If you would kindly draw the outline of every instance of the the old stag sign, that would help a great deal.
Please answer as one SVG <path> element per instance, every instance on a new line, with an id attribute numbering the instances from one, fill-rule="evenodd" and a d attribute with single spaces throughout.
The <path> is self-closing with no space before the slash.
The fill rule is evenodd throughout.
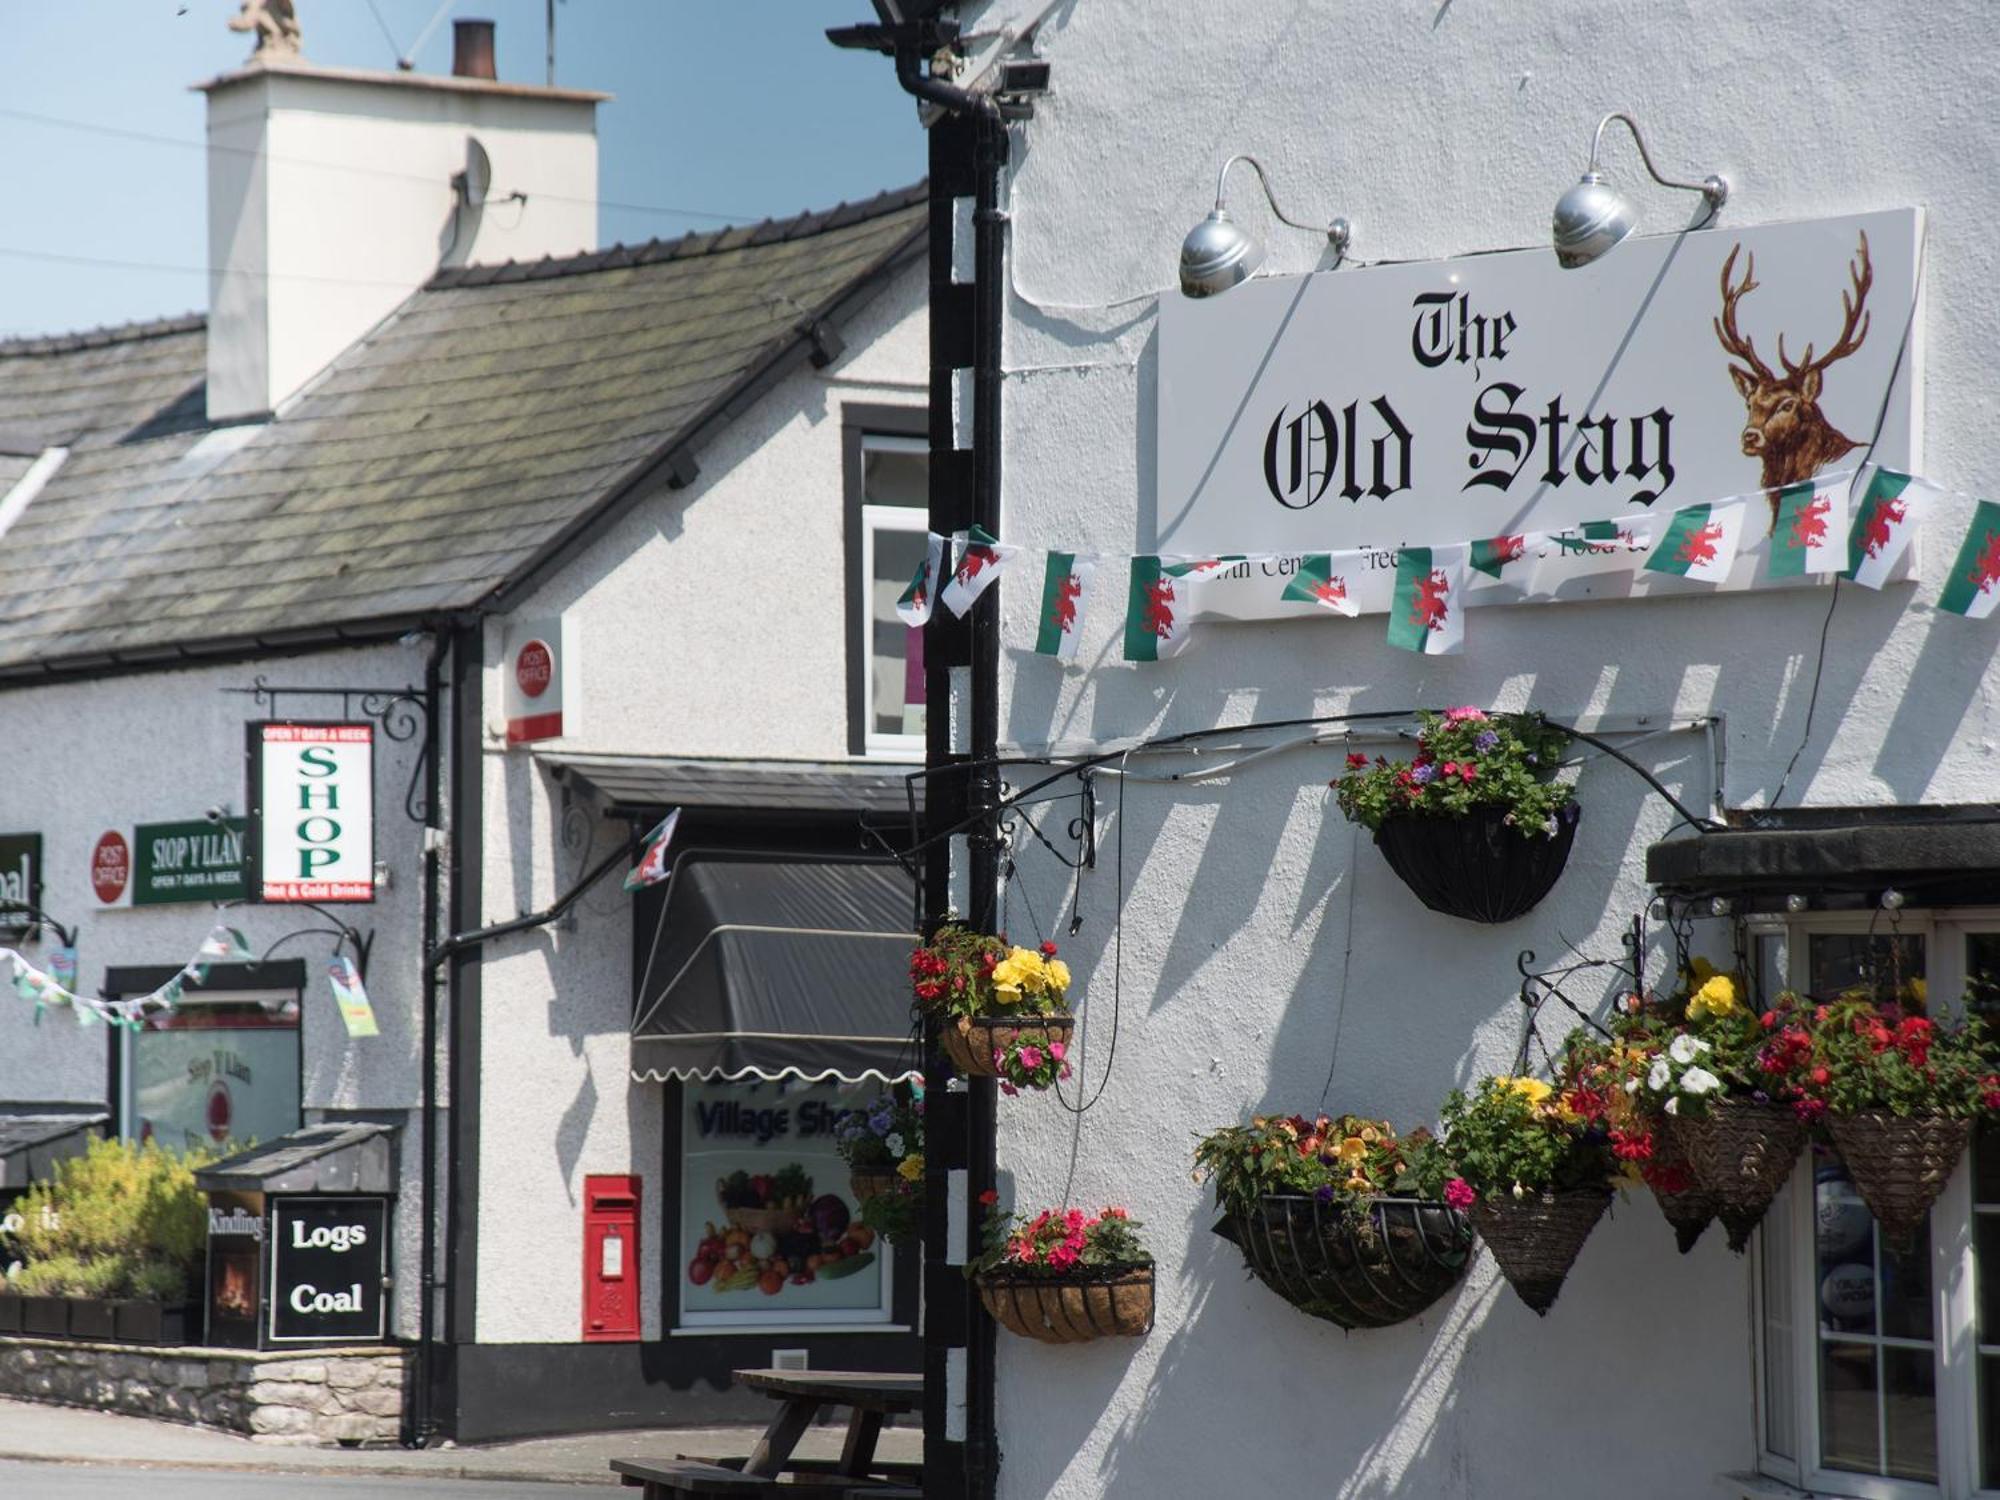
<path id="1" fill-rule="evenodd" d="M 1161 309 L 1157 512 L 1160 551 L 1193 555 L 1276 554 L 1443 544 L 1544 533 L 1556 538 L 1589 522 L 1670 512 L 1853 467 L 1882 423 L 1873 459 L 1912 469 L 1919 364 L 1912 321 L 1920 213 L 1899 210 L 1839 219 L 1634 239 L 1581 270 L 1562 270 L 1548 248 L 1252 281 L 1212 300 L 1164 299 Z M 1534 571 L 1477 580 L 1473 601 L 1684 591 L 1689 584 L 1602 555 L 1608 548 L 1549 545 Z M 1762 577 L 1771 511 L 1757 502 L 1729 587 Z"/>
<path id="2" fill-rule="evenodd" d="M 374 896 L 374 867 L 372 781 L 373 727 L 370 723 L 259 723 L 249 725 L 251 764 L 251 827 L 246 849 L 253 872 L 252 890 L 264 902 L 370 902 Z"/>

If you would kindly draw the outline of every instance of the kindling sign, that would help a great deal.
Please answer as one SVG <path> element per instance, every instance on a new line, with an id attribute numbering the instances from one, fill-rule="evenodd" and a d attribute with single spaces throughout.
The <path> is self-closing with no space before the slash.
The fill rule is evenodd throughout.
<path id="1" fill-rule="evenodd" d="M 254 722 L 248 725 L 250 763 L 249 826 L 245 844 L 252 893 L 264 902 L 369 902 L 374 896 L 372 772 L 373 724 L 365 723 Z"/>
<path id="2" fill-rule="evenodd" d="M 1252 281 L 1212 299 L 1161 302 L 1157 440 L 1157 549 L 1188 558 L 1371 551 L 1393 575 L 1396 548 L 1575 534 L 1587 523 L 1672 512 L 1855 467 L 1882 421 L 1872 460 L 1906 472 L 1917 468 L 1918 350 L 1899 353 L 1912 318 L 1921 214 L 1910 208 L 1837 219 L 1629 240 L 1587 267 L 1564 271 L 1548 248 Z M 1470 602 L 1688 590 L 1685 580 L 1637 570 L 1613 549 L 1580 545 L 1542 550 L 1533 568 L 1474 578 Z M 1729 588 L 1761 581 L 1776 509 L 1754 498 Z M 1260 613 L 1312 612 L 1310 601 Z"/>

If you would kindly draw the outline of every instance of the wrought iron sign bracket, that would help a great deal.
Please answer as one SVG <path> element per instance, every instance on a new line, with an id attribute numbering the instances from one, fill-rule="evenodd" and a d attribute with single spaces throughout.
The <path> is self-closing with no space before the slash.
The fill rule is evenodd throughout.
<path id="1" fill-rule="evenodd" d="M 281 705 L 284 698 L 340 699 L 342 719 L 365 718 L 375 723 L 384 739 L 400 745 L 422 737 L 422 748 L 412 769 L 403 801 L 406 816 L 413 822 L 424 825 L 429 818 L 426 795 L 427 771 L 435 746 L 423 691 L 413 685 L 400 688 L 362 687 L 334 687 L 270 684 L 261 674 L 253 678 L 251 687 L 226 688 L 221 691 L 250 696 L 259 709 L 267 709 L 274 717 L 283 717 Z"/>

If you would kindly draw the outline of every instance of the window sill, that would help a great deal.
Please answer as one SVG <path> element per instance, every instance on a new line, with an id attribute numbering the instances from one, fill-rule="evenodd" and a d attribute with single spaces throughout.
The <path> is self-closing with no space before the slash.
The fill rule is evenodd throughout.
<path id="1" fill-rule="evenodd" d="M 1834 1492 L 1820 1489 L 1805 1489 L 1771 1476 L 1737 1472 L 1720 1475 L 1717 1479 L 1717 1492 L 1728 1500 L 1850 1500 Z"/>
<path id="2" fill-rule="evenodd" d="M 794 1335 L 859 1334 L 906 1334 L 912 1331 L 911 1325 L 875 1323 L 777 1323 L 762 1325 L 730 1323 L 714 1325 L 681 1326 L 668 1330 L 669 1338 L 728 1336 L 735 1337 L 774 1334 Z M 1755 1500 L 1765 1500 L 1761 1495 Z M 1803 1494 L 1794 1490 L 1793 1495 Z"/>

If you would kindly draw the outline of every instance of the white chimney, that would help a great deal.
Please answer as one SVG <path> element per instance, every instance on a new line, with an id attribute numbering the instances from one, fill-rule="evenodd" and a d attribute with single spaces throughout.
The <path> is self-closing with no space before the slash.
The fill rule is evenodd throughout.
<path id="1" fill-rule="evenodd" d="M 465 77 L 323 68 L 292 57 L 274 56 L 198 86 L 207 96 L 210 277 L 207 402 L 210 421 L 250 420 L 273 411 L 424 283 L 439 267 L 573 255 L 597 247 L 596 106 L 610 95 Z"/>

